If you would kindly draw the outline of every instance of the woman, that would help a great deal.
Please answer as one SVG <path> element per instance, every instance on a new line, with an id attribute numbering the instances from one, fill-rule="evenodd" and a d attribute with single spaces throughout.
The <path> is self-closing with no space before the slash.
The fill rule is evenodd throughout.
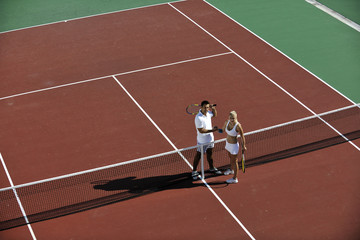
<path id="1" fill-rule="evenodd" d="M 223 129 L 225 129 L 227 136 L 225 149 L 229 152 L 228 153 L 230 159 L 231 169 L 226 170 L 223 175 L 226 175 L 233 174 L 233 178 L 226 180 L 227 183 L 237 183 L 238 181 L 237 176 L 239 168 L 238 164 L 239 142 L 237 136 L 239 133 L 241 137 L 242 151 L 243 154 L 246 150 L 244 133 L 240 123 L 238 122 L 237 118 L 237 114 L 235 111 L 231 111 L 229 115 L 229 120 L 227 120 L 224 124 Z"/>

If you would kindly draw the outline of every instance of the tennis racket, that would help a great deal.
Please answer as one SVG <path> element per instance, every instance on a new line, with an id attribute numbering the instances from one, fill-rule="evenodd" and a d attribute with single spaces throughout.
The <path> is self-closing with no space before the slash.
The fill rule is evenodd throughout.
<path id="1" fill-rule="evenodd" d="M 241 160 L 241 165 L 243 173 L 245 173 L 245 155 L 243 152 Z"/>
<path id="2" fill-rule="evenodd" d="M 188 105 L 186 109 L 186 112 L 191 115 L 195 115 L 198 114 L 199 110 L 201 109 L 201 105 L 199 104 L 190 104 L 192 105 Z M 216 106 L 216 104 L 212 104 L 212 106 Z"/>

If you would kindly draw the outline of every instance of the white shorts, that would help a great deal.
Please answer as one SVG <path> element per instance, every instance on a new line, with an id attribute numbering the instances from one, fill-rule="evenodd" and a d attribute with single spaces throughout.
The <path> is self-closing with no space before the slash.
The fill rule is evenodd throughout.
<path id="1" fill-rule="evenodd" d="M 203 152 L 206 153 L 207 149 L 210 148 L 214 148 L 214 144 L 213 142 L 211 143 L 206 144 L 202 143 L 202 144 L 205 144 L 202 146 L 203 148 Z M 197 148 L 198 153 L 199 152 L 201 152 L 201 148 L 200 146 Z M 201 144 L 201 143 L 198 142 L 197 141 L 197 145 L 202 145 Z"/>
<path id="2" fill-rule="evenodd" d="M 239 152 L 239 144 L 238 142 L 234 144 L 230 143 L 229 144 L 226 140 L 226 144 L 225 148 L 229 153 L 233 155 L 237 155 Z"/>

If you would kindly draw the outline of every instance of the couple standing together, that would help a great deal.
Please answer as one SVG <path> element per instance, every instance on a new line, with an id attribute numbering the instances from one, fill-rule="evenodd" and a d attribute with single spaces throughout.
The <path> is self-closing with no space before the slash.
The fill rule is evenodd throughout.
<path id="1" fill-rule="evenodd" d="M 195 118 L 195 124 L 197 131 L 197 145 L 203 144 L 203 152 L 206 153 L 208 164 L 209 162 L 210 172 L 220 175 L 223 173 L 213 166 L 213 160 L 212 155 L 214 144 L 214 137 L 213 132 L 219 130 L 217 126 L 212 127 L 212 123 L 211 118 L 217 116 L 217 109 L 206 100 L 201 103 L 201 108 Z M 238 162 L 239 144 L 237 136 L 239 134 L 241 138 L 242 152 L 246 151 L 245 141 L 243 129 L 237 119 L 237 115 L 235 111 L 231 111 L 229 115 L 229 119 L 224 123 L 222 130 L 227 132 L 226 144 L 225 149 L 227 150 L 230 161 L 231 168 L 225 171 L 224 174 L 225 175 L 233 174 L 233 177 L 225 181 L 228 183 L 237 183 L 238 181 L 237 176 L 239 168 L 238 166 Z M 201 150 L 199 146 L 196 154 L 194 158 L 192 176 L 194 180 L 198 179 L 200 175 L 197 171 L 198 164 L 201 158 Z"/>

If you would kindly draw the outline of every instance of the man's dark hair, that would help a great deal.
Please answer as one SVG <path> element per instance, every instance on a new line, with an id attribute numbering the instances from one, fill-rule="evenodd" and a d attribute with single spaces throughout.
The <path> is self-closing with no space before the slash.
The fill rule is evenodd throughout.
<path id="1" fill-rule="evenodd" d="M 201 107 L 203 107 L 205 105 L 210 104 L 209 101 L 205 100 L 201 102 Z"/>

